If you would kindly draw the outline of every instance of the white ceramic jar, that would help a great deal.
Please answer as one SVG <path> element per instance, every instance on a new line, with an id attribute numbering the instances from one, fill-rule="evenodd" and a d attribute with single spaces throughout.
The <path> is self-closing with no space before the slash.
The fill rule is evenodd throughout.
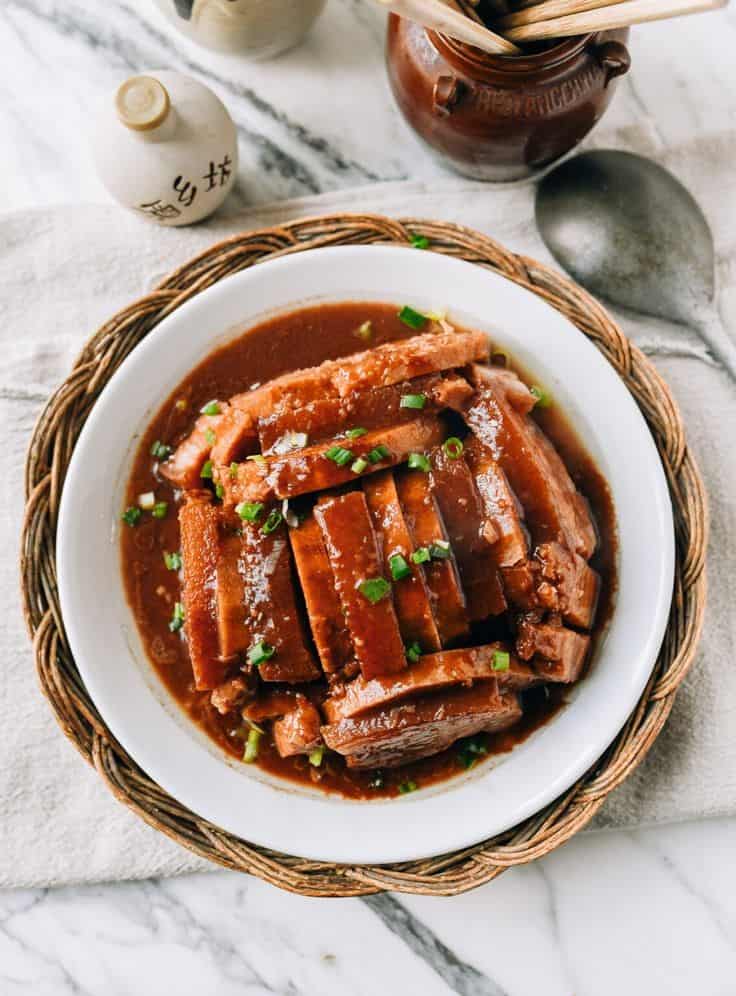
<path id="1" fill-rule="evenodd" d="M 301 40 L 325 6 L 326 0 L 157 0 L 157 4 L 185 35 L 202 45 L 217 50 L 236 53 L 252 58 L 267 58 L 291 48 Z"/>
<path id="2" fill-rule="evenodd" d="M 212 213 L 223 201 L 234 184 L 238 164 L 237 135 L 233 121 L 224 105 L 211 90 L 196 80 L 175 72 L 158 71 L 128 79 L 100 106 L 91 136 L 92 148 L 99 177 L 115 199 L 124 206 L 139 212 L 157 223 L 172 226 L 186 225 L 200 220 Z"/>

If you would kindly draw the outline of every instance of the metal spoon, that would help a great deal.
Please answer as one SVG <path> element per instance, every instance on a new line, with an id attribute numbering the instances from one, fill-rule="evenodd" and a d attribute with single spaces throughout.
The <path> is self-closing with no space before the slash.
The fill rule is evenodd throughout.
<path id="1" fill-rule="evenodd" d="M 536 221 L 542 237 L 553 256 L 584 287 L 614 304 L 688 326 L 697 331 L 713 355 L 736 381 L 736 346 L 723 327 L 715 307 L 715 253 L 711 230 L 700 208 L 685 187 L 660 165 L 639 156 L 615 150 L 599 150 L 583 153 L 561 164 L 541 180 L 536 195 Z"/>

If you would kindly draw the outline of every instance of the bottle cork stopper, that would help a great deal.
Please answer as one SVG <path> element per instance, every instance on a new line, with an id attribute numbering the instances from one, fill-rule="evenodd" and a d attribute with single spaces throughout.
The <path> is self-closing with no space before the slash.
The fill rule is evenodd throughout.
<path id="1" fill-rule="evenodd" d="M 158 127 L 167 117 L 170 107 L 170 100 L 167 90 L 159 81 L 151 77 L 142 75 L 129 78 L 119 87 L 115 96 L 115 105 L 119 120 L 127 127 L 133 130 L 144 131 Z"/>

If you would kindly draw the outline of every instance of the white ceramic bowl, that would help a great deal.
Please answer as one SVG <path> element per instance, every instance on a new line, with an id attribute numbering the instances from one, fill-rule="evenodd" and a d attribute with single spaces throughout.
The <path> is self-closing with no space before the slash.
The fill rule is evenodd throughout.
<path id="1" fill-rule="evenodd" d="M 281 258 L 227 278 L 179 308 L 141 343 L 116 372 L 92 411 L 74 451 L 62 497 L 57 546 L 60 598 L 66 629 L 81 676 L 109 728 L 134 759 L 168 792 L 201 816 L 254 843 L 312 859 L 379 863 L 415 859 L 468 846 L 517 824 L 557 797 L 591 766 L 621 729 L 644 687 L 663 638 L 673 585 L 674 545 L 671 506 L 663 471 L 647 426 L 627 390 L 602 356 L 572 324 L 534 295 L 480 267 L 429 252 L 379 246 L 329 248 Z M 214 348 L 268 316 L 313 302 L 370 300 L 410 304 L 420 310 L 444 308 L 461 324 L 485 330 L 551 390 L 610 483 L 617 511 L 619 538 L 619 589 L 614 616 L 588 676 L 573 691 L 565 709 L 514 750 L 450 782 L 397 799 L 355 803 L 292 785 L 228 758 L 192 724 L 167 693 L 144 654 L 125 596 L 119 566 L 118 533 L 125 486 L 138 438 L 162 402 L 193 367 Z"/>

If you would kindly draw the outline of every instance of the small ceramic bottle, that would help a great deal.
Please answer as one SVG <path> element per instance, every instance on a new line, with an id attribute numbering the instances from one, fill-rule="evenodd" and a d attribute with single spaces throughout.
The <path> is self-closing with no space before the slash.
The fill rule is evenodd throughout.
<path id="1" fill-rule="evenodd" d="M 194 79 L 175 72 L 158 71 L 149 75 L 132 77 L 119 86 L 113 100 L 106 100 L 99 110 L 91 138 L 97 171 L 104 185 L 118 202 L 163 225 L 176 226 L 189 224 L 208 217 L 223 201 L 235 182 L 238 162 L 236 129 L 227 109 L 212 91 Z"/>
<path id="2" fill-rule="evenodd" d="M 239 54 L 248 58 L 268 58 L 291 48 L 300 41 L 324 8 L 326 0 L 157 0 L 158 6 L 187 37 L 208 48 Z"/>

